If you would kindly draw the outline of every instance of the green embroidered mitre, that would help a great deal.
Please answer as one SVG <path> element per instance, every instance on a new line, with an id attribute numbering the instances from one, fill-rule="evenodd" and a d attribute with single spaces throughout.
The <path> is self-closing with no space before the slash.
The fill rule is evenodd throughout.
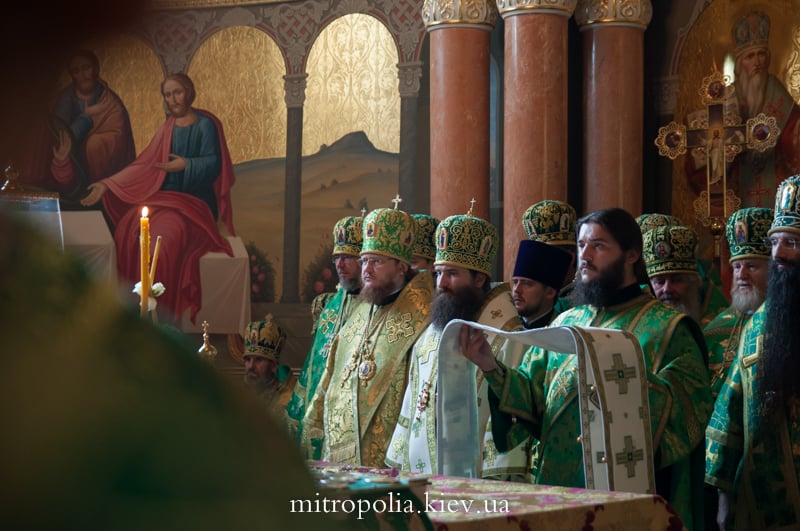
<path id="1" fill-rule="evenodd" d="M 491 269 L 498 250 L 498 233 L 494 226 L 481 218 L 475 217 L 469 214 L 451 216 L 440 222 L 436 230 L 436 239 L 437 245 L 434 265 L 452 265 L 469 269 L 491 275 Z"/>
<path id="2" fill-rule="evenodd" d="M 333 234 L 334 244 L 332 254 L 337 255 L 341 254 L 354 256 L 358 256 L 361 250 L 363 238 L 363 229 L 362 225 L 363 219 L 361 216 L 349 216 L 341 219 L 336 223 L 333 229 Z"/>
<path id="3" fill-rule="evenodd" d="M 726 223 L 726 237 L 730 251 L 730 261 L 748 258 L 756 258 L 769 259 L 771 254 L 771 248 L 765 241 L 773 219 L 773 210 L 768 208 L 753 207 L 738 210 L 729 217 Z"/>
<path id="4" fill-rule="evenodd" d="M 399 209 L 379 208 L 366 215 L 363 222 L 363 241 L 361 255 L 368 254 L 376 254 L 399 260 L 407 264 L 411 261 L 415 237 L 415 223 L 413 218 L 405 212 Z"/>
<path id="5" fill-rule="evenodd" d="M 415 221 L 415 242 L 413 251 L 413 255 L 430 260 L 434 259 L 436 253 L 435 244 L 435 232 L 439 223 L 438 219 L 430 215 L 424 214 L 411 214 Z"/>
<path id="6" fill-rule="evenodd" d="M 786 179 L 779 185 L 776 196 L 774 215 L 774 219 L 768 234 L 769 236 L 774 232 L 785 231 L 800 234 L 800 175 L 795 175 Z"/>
<path id="7" fill-rule="evenodd" d="M 697 248 L 698 240 L 696 233 L 688 227 L 671 225 L 663 225 L 646 232 L 643 237 L 643 255 L 646 263 L 647 275 L 651 277 L 662 274 L 677 273 L 698 273 L 696 257 L 695 253 Z"/>
<path id="8" fill-rule="evenodd" d="M 529 239 L 553 245 L 569 245 L 574 246 L 576 242 L 576 233 L 577 215 L 575 209 L 566 202 L 553 200 L 545 200 L 534 204 L 527 209 L 522 217 L 522 225 Z"/>

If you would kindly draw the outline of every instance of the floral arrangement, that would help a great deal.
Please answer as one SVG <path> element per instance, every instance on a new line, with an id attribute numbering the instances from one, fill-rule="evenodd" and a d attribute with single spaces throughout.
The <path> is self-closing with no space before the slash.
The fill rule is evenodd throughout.
<path id="1" fill-rule="evenodd" d="M 272 263 L 268 258 L 266 253 L 261 250 L 251 241 L 245 246 L 248 253 L 250 264 L 251 292 L 251 302 L 274 302 L 275 298 L 275 269 Z"/>
<path id="2" fill-rule="evenodd" d="M 148 297 L 148 305 L 147 312 L 154 312 L 157 306 L 156 298 L 163 294 L 166 289 L 162 282 L 156 282 L 151 286 L 150 293 L 150 297 Z M 141 280 L 134 285 L 132 292 L 137 295 L 141 298 L 142 293 L 141 290 Z"/>

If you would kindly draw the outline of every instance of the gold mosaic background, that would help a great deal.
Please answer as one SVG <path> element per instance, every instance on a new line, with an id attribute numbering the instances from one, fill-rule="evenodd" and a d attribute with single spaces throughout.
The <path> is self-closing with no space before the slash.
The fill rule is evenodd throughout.
<path id="1" fill-rule="evenodd" d="M 701 14 L 688 34 L 681 54 L 679 66 L 680 83 L 674 120 L 684 124 L 687 114 L 704 106 L 698 93 L 702 80 L 711 73 L 714 66 L 723 71 L 727 54 L 733 51 L 731 31 L 734 22 L 746 13 L 755 10 L 761 10 L 769 15 L 771 23 L 769 42 L 771 57 L 770 72 L 783 82 L 796 101 L 800 101 L 800 26 L 800 0 L 773 0 L 758 2 L 743 2 L 735 0 L 715 0 Z M 696 221 L 692 203 L 696 197 L 688 184 L 683 157 L 678 157 L 673 166 L 672 213 L 680 218 L 686 225 L 696 227 L 704 240 L 710 239 L 710 233 Z"/>
<path id="2" fill-rule="evenodd" d="M 390 33 L 378 20 L 367 15 L 353 14 L 337 19 L 325 28 L 313 45 L 307 64 L 308 80 L 304 110 L 303 155 L 315 154 L 322 145 L 329 145 L 350 132 L 363 130 L 378 150 L 399 153 L 400 107 L 397 71 L 398 53 Z M 237 26 L 221 30 L 204 41 L 191 59 L 187 74 L 195 81 L 197 92 L 196 106 L 214 112 L 222 121 L 234 163 L 285 156 L 286 136 L 286 108 L 284 100 L 284 62 L 277 45 L 268 35 L 254 28 Z M 138 154 L 142 151 L 164 120 L 160 84 L 166 74 L 158 58 L 146 43 L 134 37 L 124 35 L 85 45 L 97 53 L 101 67 L 101 76 L 122 99 L 129 111 Z M 67 84 L 69 79 L 65 72 L 62 83 Z"/>
<path id="3" fill-rule="evenodd" d="M 308 77 L 304 116 L 303 155 L 316 153 L 323 144 L 329 145 L 349 132 L 363 130 L 376 148 L 395 153 L 399 152 L 400 110 L 399 84 L 397 71 L 398 51 L 388 30 L 376 19 L 368 15 L 352 14 L 339 18 L 326 27 L 315 42 L 310 52 L 307 67 Z"/>
<path id="4" fill-rule="evenodd" d="M 244 161 L 285 156 L 286 138 L 286 107 L 284 101 L 283 77 L 285 69 L 282 57 L 277 46 L 268 35 L 256 29 L 248 27 L 230 27 L 215 33 L 202 44 L 193 57 L 187 73 L 194 81 L 197 92 L 196 107 L 209 110 L 218 116 L 222 122 L 234 164 Z"/>

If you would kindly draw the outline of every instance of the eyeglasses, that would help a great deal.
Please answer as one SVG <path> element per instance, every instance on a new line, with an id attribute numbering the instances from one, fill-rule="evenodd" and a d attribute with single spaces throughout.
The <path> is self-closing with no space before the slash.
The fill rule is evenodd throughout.
<path id="1" fill-rule="evenodd" d="M 375 258 L 369 257 L 371 258 L 359 258 L 358 261 L 361 267 L 364 268 L 371 265 L 375 268 L 379 268 L 388 261 L 384 258 Z"/>
<path id="2" fill-rule="evenodd" d="M 797 249 L 800 242 L 797 238 L 781 238 L 769 237 L 764 239 L 765 244 L 775 248 L 781 245 L 791 249 Z"/>

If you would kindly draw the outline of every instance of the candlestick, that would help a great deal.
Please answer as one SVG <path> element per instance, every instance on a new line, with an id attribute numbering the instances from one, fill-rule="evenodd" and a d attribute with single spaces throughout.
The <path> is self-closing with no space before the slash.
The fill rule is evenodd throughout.
<path id="1" fill-rule="evenodd" d="M 155 275 L 157 263 L 158 261 L 160 248 L 162 239 L 161 235 L 158 235 L 156 241 L 149 273 L 150 283 L 151 287 L 155 282 Z"/>
<path id="2" fill-rule="evenodd" d="M 150 269 L 149 265 L 150 259 L 150 237 L 149 226 L 148 209 L 145 205 L 142 210 L 142 216 L 140 220 L 140 263 L 141 267 L 140 271 L 141 275 L 141 315 L 146 316 L 149 308 L 150 276 Z"/>

